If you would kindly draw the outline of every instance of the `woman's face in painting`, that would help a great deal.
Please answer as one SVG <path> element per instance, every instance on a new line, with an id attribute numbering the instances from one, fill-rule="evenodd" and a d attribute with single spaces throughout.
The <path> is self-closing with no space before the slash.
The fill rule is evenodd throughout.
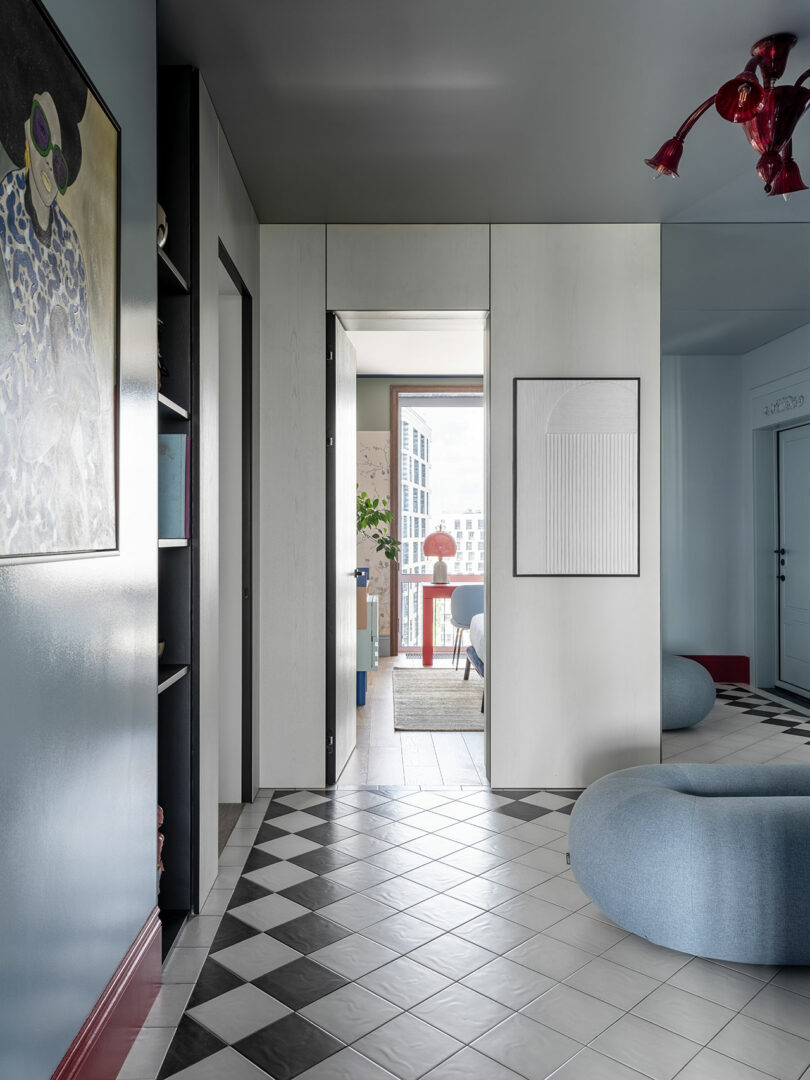
<path id="1" fill-rule="evenodd" d="M 55 104 L 50 94 L 46 92 L 34 96 L 31 112 L 26 125 L 26 137 L 28 145 L 29 175 L 33 192 L 42 205 L 50 208 L 60 190 L 63 194 L 67 184 L 67 164 L 61 149 L 61 129 Z"/>

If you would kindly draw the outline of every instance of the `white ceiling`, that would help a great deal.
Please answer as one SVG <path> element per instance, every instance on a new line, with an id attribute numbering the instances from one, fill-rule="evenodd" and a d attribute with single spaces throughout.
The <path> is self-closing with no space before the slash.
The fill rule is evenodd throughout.
<path id="1" fill-rule="evenodd" d="M 775 221 L 810 220 L 810 191 L 792 199 L 766 198 L 754 173 L 755 158 L 742 133 L 710 110 L 688 137 L 679 181 L 657 180 L 643 164 L 674 131 L 691 110 L 743 67 L 753 41 L 771 32 L 790 30 L 801 38 L 786 72 L 791 81 L 810 64 L 810 4 L 803 0 L 412 0 L 158 0 L 161 61 L 195 64 L 203 74 L 261 222 L 496 222 Z M 810 177 L 810 123 L 794 142 L 798 163 Z"/>
<path id="2" fill-rule="evenodd" d="M 356 350 L 358 375 L 420 375 L 424 376 L 457 375 L 482 376 L 484 368 L 484 335 L 482 331 L 434 331 L 404 330 L 382 331 L 355 330 L 347 333 Z"/>

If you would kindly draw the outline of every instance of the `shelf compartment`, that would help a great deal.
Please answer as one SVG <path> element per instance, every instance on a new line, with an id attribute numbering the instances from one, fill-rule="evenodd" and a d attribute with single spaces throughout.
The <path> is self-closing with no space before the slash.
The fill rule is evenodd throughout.
<path id="1" fill-rule="evenodd" d="M 158 694 L 160 694 L 176 683 L 188 673 L 189 669 L 188 665 L 166 664 L 160 664 L 158 674 Z"/>
<path id="2" fill-rule="evenodd" d="M 158 288 L 165 293 L 172 294 L 185 294 L 189 293 L 189 287 L 185 279 L 174 263 L 162 248 L 157 248 L 158 262 Z"/>
<path id="3" fill-rule="evenodd" d="M 158 404 L 159 410 L 167 419 L 178 420 L 189 420 L 189 412 L 184 408 L 159 391 L 158 396 Z"/>
<path id="4" fill-rule="evenodd" d="M 189 540 L 186 538 L 160 538 L 158 541 L 158 548 L 181 548 L 189 546 Z"/>

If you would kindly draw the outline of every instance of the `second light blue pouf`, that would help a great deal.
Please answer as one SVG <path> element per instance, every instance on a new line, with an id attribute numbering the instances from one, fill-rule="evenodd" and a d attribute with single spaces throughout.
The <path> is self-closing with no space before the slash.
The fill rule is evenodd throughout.
<path id="1" fill-rule="evenodd" d="M 713 708 L 716 700 L 715 685 L 709 672 L 701 664 L 682 656 L 664 653 L 662 659 L 662 729 L 667 730 L 691 727 L 703 720 Z"/>
<path id="2" fill-rule="evenodd" d="M 594 783 L 579 797 L 570 819 L 570 853 L 572 870 L 584 893 L 621 927 L 659 945 L 708 958 L 751 964 L 809 965 L 810 956 L 810 766 L 799 764 L 672 764 L 635 767 L 607 775 Z"/>

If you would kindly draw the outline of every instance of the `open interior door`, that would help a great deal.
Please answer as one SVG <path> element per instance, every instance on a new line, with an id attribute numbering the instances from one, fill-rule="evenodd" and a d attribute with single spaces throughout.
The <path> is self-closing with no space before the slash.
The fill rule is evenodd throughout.
<path id="1" fill-rule="evenodd" d="M 356 515 L 356 358 L 354 349 L 337 317 L 331 313 L 327 315 L 326 461 L 327 465 L 326 616 L 326 783 L 336 782 L 356 745 L 356 669 L 357 615 L 355 570 L 357 561 Z"/>

